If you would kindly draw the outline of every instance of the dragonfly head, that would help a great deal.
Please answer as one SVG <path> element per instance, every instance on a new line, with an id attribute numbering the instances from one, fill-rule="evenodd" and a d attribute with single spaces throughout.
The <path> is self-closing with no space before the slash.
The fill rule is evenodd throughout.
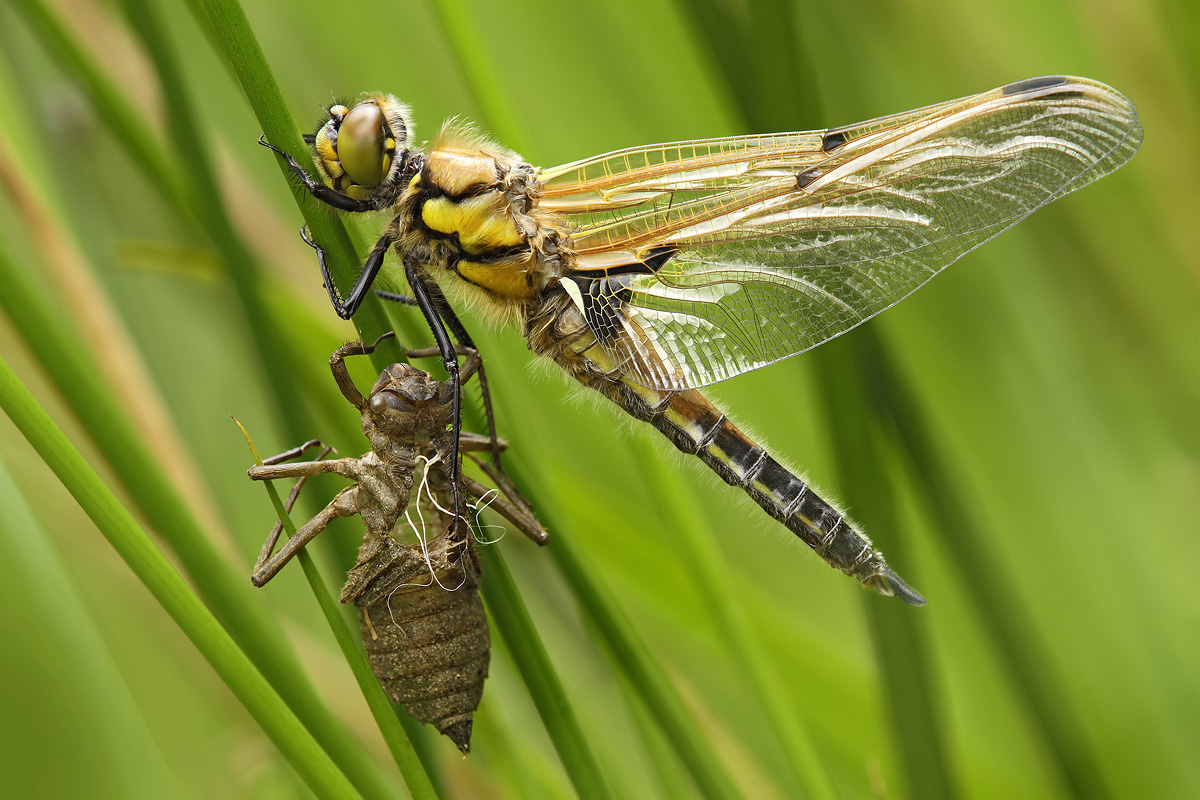
<path id="1" fill-rule="evenodd" d="M 408 167 L 412 134 L 410 109 L 391 95 L 368 93 L 353 107 L 336 103 L 328 108 L 328 118 L 309 139 L 315 150 L 317 164 L 326 181 L 335 191 L 357 200 L 368 200 L 383 191 L 394 187 L 403 180 Z"/>

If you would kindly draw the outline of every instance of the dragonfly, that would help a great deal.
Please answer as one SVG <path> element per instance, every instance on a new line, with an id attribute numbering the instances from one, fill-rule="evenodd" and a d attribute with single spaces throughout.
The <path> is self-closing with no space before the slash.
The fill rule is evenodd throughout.
<path id="1" fill-rule="evenodd" d="M 316 439 L 270 458 L 248 470 L 252 480 L 299 478 L 284 506 L 290 511 L 308 477 L 335 472 L 354 481 L 274 552 L 283 526 L 277 521 L 255 564 L 251 582 L 260 587 L 270 581 L 294 555 L 338 517 L 360 515 L 366 527 L 363 545 L 340 596 L 340 602 L 357 606 L 369 663 L 389 696 L 419 722 L 432 724 L 464 753 L 469 752 L 474 713 L 481 699 L 490 657 L 490 637 L 478 588 L 481 570 L 470 529 L 455 511 L 458 494 L 450 490 L 448 462 L 462 451 L 499 487 L 499 491 L 460 474 L 461 490 L 474 499 L 475 507 L 490 506 L 539 545 L 547 543 L 548 535 L 508 478 L 472 453 L 506 444 L 494 438 L 465 434 L 455 446 L 450 425 L 452 388 L 409 364 L 399 363 L 387 367 L 365 399 L 354 384 L 345 365 L 346 356 L 371 354 L 380 340 L 373 344 L 351 343 L 336 350 L 330 361 L 335 380 L 346 399 L 359 411 L 371 450 L 359 458 L 324 459 L 331 450 Z M 481 365 L 477 352 L 460 347 L 465 358 L 461 375 L 468 380 Z M 316 460 L 287 463 L 316 447 L 322 449 Z M 402 543 L 395 538 L 407 527 L 417 535 L 415 543 Z M 410 359 L 438 355 L 439 350 L 406 350 Z"/>
<path id="2" fill-rule="evenodd" d="M 1117 169 L 1135 155 L 1144 134 L 1132 102 L 1105 84 L 1084 78 L 1052 76 L 1017 81 L 984 93 L 847 126 L 823 130 L 694 140 L 629 148 L 551 168 L 537 168 L 462 123 L 446 123 L 430 146 L 415 148 L 410 110 L 392 95 L 369 92 L 354 105 L 334 104 L 310 141 L 319 175 L 314 178 L 291 156 L 271 146 L 314 198 L 345 212 L 383 212 L 390 216 L 349 294 L 342 297 L 317 246 L 322 276 L 335 312 L 349 319 L 370 292 L 390 250 L 397 252 L 412 297 L 380 293 L 419 306 L 455 383 L 454 342 L 475 346 L 447 296 L 522 326 L 529 349 L 665 435 L 679 450 L 697 456 L 728 484 L 739 487 L 830 564 L 881 593 L 920 606 L 925 600 L 890 568 L 877 548 L 839 510 L 733 423 L 700 389 L 811 349 L 857 326 L 906 297 L 954 261 L 1047 204 Z"/>

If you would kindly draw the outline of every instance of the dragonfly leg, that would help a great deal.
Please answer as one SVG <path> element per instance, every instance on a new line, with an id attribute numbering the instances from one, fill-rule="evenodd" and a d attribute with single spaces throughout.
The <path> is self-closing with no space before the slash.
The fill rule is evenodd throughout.
<path id="1" fill-rule="evenodd" d="M 259 562 L 251 576 L 252 583 L 257 587 L 261 587 L 271 580 L 296 553 L 324 530 L 333 519 L 352 515 L 358 513 L 357 486 L 351 486 L 341 491 L 324 509 L 298 529 L 295 535 L 290 538 L 276 554 L 264 563 Z"/>
<path id="2" fill-rule="evenodd" d="M 320 461 L 329 453 L 334 451 L 332 447 L 323 445 L 317 440 L 311 440 L 302 445 L 274 456 L 264 461 L 264 465 L 273 465 L 281 461 L 296 457 L 312 447 L 320 445 L 324 448 L 315 460 Z M 261 549 L 260 554 L 255 565 L 255 570 L 261 568 L 268 560 L 275 547 L 282 532 L 283 526 L 283 519 L 277 519 L 268 538 Z M 290 513 L 303 487 L 310 476 L 304 475 L 299 478 L 290 491 L 284 505 L 286 512 Z"/>
<path id="3" fill-rule="evenodd" d="M 452 443 L 448 473 L 454 502 L 455 526 L 461 523 L 463 510 L 460 487 L 461 466 L 459 452 L 459 442 L 461 431 L 461 380 L 457 353 L 431 296 L 429 284 L 420 273 L 416 262 L 405 256 L 405 273 L 418 305 L 432 332 L 452 387 Z"/>
<path id="4" fill-rule="evenodd" d="M 487 505 L 494 509 L 537 545 L 542 546 L 548 543 L 550 537 L 529 510 L 510 503 L 493 489 L 489 488 L 467 476 L 463 476 L 462 481 L 468 493 L 478 501 L 489 495 L 493 495 Z"/>
<path id="5" fill-rule="evenodd" d="M 329 362 L 336 382 L 344 397 L 356 408 L 361 411 L 366 411 L 366 401 L 355 385 L 345 366 L 345 357 L 353 355 L 368 355 L 374 352 L 380 342 L 395 335 L 393 330 L 381 335 L 370 345 L 357 341 L 342 345 L 332 355 Z"/>
<path id="6" fill-rule="evenodd" d="M 402 305 L 413 306 L 417 306 L 417 301 L 413 297 L 397 293 L 376 289 L 375 294 L 382 299 Z"/>
<path id="7" fill-rule="evenodd" d="M 465 347 L 478 350 L 471 336 L 436 283 L 430 283 L 429 290 L 438 312 L 459 343 Z M 498 439 L 494 413 L 487 376 L 481 360 L 479 366 L 479 382 L 488 433 L 493 443 L 492 452 L 492 459 L 497 469 L 503 471 L 500 459 L 501 449 L 498 445 Z M 377 290 L 376 294 L 381 298 L 406 305 L 418 305 L 417 299 L 408 296 Z"/>
<path id="8" fill-rule="evenodd" d="M 260 145 L 268 148 L 284 159 L 291 172 L 301 181 L 305 188 L 315 199 L 340 210 L 350 212 L 362 212 L 375 210 L 375 204 L 368 201 L 355 200 L 346 195 L 337 192 L 323 183 L 311 177 L 292 155 L 267 142 L 264 136 L 259 139 Z"/>
<path id="9" fill-rule="evenodd" d="M 320 461 L 324 455 L 333 450 L 333 448 L 325 445 L 318 439 L 312 439 L 303 444 L 262 460 L 262 464 L 267 466 L 277 464 L 288 461 L 301 455 L 305 452 L 316 447 L 324 447 L 322 454 L 315 460 Z"/>
<path id="10" fill-rule="evenodd" d="M 342 300 L 328 268 L 325 250 L 310 237 L 305 227 L 301 229 L 302 240 L 316 251 L 323 282 L 335 311 L 340 318 L 349 320 L 354 315 L 363 301 L 382 267 L 387 252 L 396 239 L 395 235 L 389 227 L 375 244 L 363 265 L 353 288 L 348 296 Z"/>
<path id="11" fill-rule="evenodd" d="M 322 474 L 335 473 L 357 480 L 359 459 L 351 458 L 323 460 L 282 464 L 256 465 L 249 468 L 247 473 L 251 479 L 259 481 L 293 477 L 309 477 Z"/>

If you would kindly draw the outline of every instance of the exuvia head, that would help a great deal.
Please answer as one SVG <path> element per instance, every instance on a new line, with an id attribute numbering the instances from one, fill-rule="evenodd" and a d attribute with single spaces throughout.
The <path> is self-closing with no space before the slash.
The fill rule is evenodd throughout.
<path id="1" fill-rule="evenodd" d="M 390 410 L 400 413 L 411 413 L 425 408 L 432 401 L 436 402 L 439 396 L 440 382 L 436 381 L 430 374 L 405 363 L 396 363 L 384 368 L 369 394 L 369 404 L 374 412 L 381 413 Z"/>
<path id="2" fill-rule="evenodd" d="M 441 384 L 428 373 L 404 363 L 396 363 L 385 368 L 370 392 L 363 418 L 365 430 L 368 424 L 375 429 L 389 435 L 410 436 L 418 429 L 427 429 L 441 424 L 442 409 Z"/>
<path id="3" fill-rule="evenodd" d="M 337 103 L 328 108 L 329 119 L 322 124 L 310 141 L 315 148 L 317 165 L 329 184 L 335 191 L 357 200 L 368 200 L 381 191 L 396 185 L 401 179 L 408 165 L 412 134 L 410 109 L 390 94 L 368 93 L 352 108 Z"/>

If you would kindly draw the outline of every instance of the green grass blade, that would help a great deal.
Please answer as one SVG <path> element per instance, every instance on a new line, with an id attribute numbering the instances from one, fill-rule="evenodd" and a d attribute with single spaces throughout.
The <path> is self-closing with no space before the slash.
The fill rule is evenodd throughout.
<path id="1" fill-rule="evenodd" d="M 485 579 L 480 582 L 490 621 L 496 625 L 516 663 L 563 765 L 579 795 L 586 800 L 611 797 L 599 766 L 576 718 L 560 681 L 498 549 L 494 546 L 481 548 Z"/>
<path id="2" fill-rule="evenodd" d="M 434 800 L 438 796 L 391 703 L 370 665 L 312 557 L 302 548 L 297 556 L 322 613 L 354 675 L 375 720 L 414 800 Z M 272 481 L 263 481 L 264 487 L 282 523 L 285 540 L 295 535 L 297 529 Z M 260 466 L 263 462 L 249 434 L 239 421 L 238 423 L 251 449 L 254 462 Z"/>
<path id="3" fill-rule="evenodd" d="M 239 3 L 234 0 L 205 0 L 205 5 L 225 56 L 232 65 L 244 92 L 270 143 L 295 156 L 301 164 L 310 164 L 309 148 L 305 145 L 285 104 L 277 84 Z M 322 207 L 296 181 L 281 158 L 276 156 L 280 169 L 292 190 L 312 237 L 324 247 L 332 278 L 341 286 L 352 285 L 360 272 L 361 262 L 341 220 Z M 378 299 L 372 295 L 367 297 L 352 320 L 363 341 L 373 341 L 392 328 Z M 396 342 L 386 342 L 370 358 L 379 370 L 402 358 Z"/>
<path id="4" fill-rule="evenodd" d="M 626 618 L 585 568 L 570 542 L 569 534 L 556 537 L 547 548 L 571 590 L 581 611 L 601 634 L 603 641 L 647 708 L 665 739 L 687 770 L 701 796 L 708 798 L 733 798 L 740 795 L 720 765 L 720 761 L 700 733 L 696 722 L 661 667 L 653 658 Z M 555 516 L 545 505 L 538 505 L 534 496 L 534 505 L 551 530 L 565 530 L 554 522 Z"/>
<path id="5" fill-rule="evenodd" d="M 931 660 L 925 610 L 911 608 L 894 599 L 866 595 L 864 604 L 884 688 L 888 724 L 906 785 L 905 796 L 951 798 L 959 796 L 946 743 L 941 698 L 944 689 Z M 847 363 L 860 365 L 864 374 L 873 366 L 855 344 L 875 334 L 864 329 L 848 340 L 812 353 L 830 431 L 837 431 L 837 467 L 846 496 L 854 498 L 859 522 L 866 531 L 901 531 L 885 459 L 876 441 L 878 427 L 870 424 L 872 417 L 865 383 L 844 368 Z M 887 553 L 889 564 L 906 574 L 910 562 L 900 536 L 893 536 L 879 546 Z"/>
<path id="6" fill-rule="evenodd" d="M 90 59 L 51 10 L 40 0 L 18 0 L 15 4 L 57 62 L 63 65 L 75 75 L 97 110 L 136 163 L 163 192 L 179 207 L 186 207 L 188 192 L 182 176 L 170 163 L 165 153 L 155 140 L 152 127 L 146 124 L 117 88 Z"/>
<path id="7" fill-rule="evenodd" d="M 649 442 L 644 438 L 639 441 L 657 495 L 663 502 L 664 514 L 671 522 L 672 532 L 680 537 L 679 551 L 688 564 L 690 573 L 707 605 L 715 626 L 727 640 L 728 648 L 739 663 L 746 678 L 768 720 L 802 796 L 814 800 L 832 800 L 836 795 L 833 784 L 815 747 L 807 727 L 787 701 L 789 692 L 753 630 L 751 615 L 742 599 L 731 590 L 724 561 L 711 525 L 699 515 L 678 475 L 660 467 Z"/>
<path id="8" fill-rule="evenodd" d="M 276 322 L 264 297 L 261 266 L 231 221 L 214 174 L 205 136 L 207 126 L 195 109 L 171 42 L 159 17 L 161 10 L 147 0 L 123 0 L 131 21 L 154 65 L 166 107 L 166 117 L 169 133 L 167 141 L 173 156 L 170 162 L 181 165 L 189 190 L 181 210 L 194 216 L 211 239 L 248 321 L 249 338 L 256 351 L 258 363 L 270 387 L 276 416 L 290 440 L 303 441 L 315 427 L 304 405 L 294 401 L 298 391 L 296 358 L 291 344 Z M 126 107 L 114 111 L 131 111 Z"/>
<path id="9" fill-rule="evenodd" d="M 1017 584 L 1010 578 L 958 492 L 953 470 L 938 450 L 933 433 L 904 378 L 885 356 L 882 343 L 868 338 L 869 347 L 864 354 L 874 368 L 875 384 L 870 396 L 881 399 L 875 413 L 886 420 L 906 459 L 931 516 L 936 520 L 938 540 L 951 559 L 958 575 L 964 576 L 964 595 L 970 598 L 1024 710 L 1033 725 L 1054 769 L 1074 797 L 1100 799 L 1113 797 L 1056 667 L 1031 613 L 1013 587 Z"/>
<path id="10" fill-rule="evenodd" d="M 699 726 L 670 680 L 619 607 L 585 567 L 568 534 L 554 537 L 546 549 L 573 595 L 579 610 L 600 635 L 602 641 L 646 707 L 665 740 L 687 770 L 701 796 L 714 799 L 739 797 L 740 793 L 722 767 L 719 758 L 699 731 Z M 514 457 L 506 459 L 507 470 L 522 488 L 548 530 L 567 531 L 568 527 L 560 521 L 553 504 L 538 502 L 537 483 L 523 478 L 522 464 Z"/>
<path id="11" fill-rule="evenodd" d="M 477 25 L 459 0 L 436 0 L 433 5 L 453 51 L 458 55 L 457 62 L 471 86 L 492 134 L 502 141 L 516 147 L 521 140 L 519 122 L 512 109 L 509 93 L 502 88 L 486 55 L 485 43 L 477 32 Z"/>
<path id="12" fill-rule="evenodd" d="M 322 797 L 359 797 L 358 793 L 175 570 L 42 408 L 4 361 L 0 358 L 0 405 L 124 560 L 166 610 L 315 793 Z"/>
<path id="13" fill-rule="evenodd" d="M 53 725 L 70 725 L 82 746 L 73 755 L 70 773 L 47 781 L 44 737 L 7 740 L 5 748 L 5 791 L 16 796 L 44 795 L 58 791 L 109 797 L 158 798 L 167 796 L 171 787 L 166 764 L 103 638 L 86 597 L 71 574 L 59 550 L 26 497 L 22 495 L 4 462 L 0 460 L 0 579 L 0 607 L 4 608 L 5 655 L 0 680 L 22 682 L 25 701 L 4 706 L 9 729 L 45 731 Z M 29 662 L 14 669 L 18 658 Z"/>
<path id="14" fill-rule="evenodd" d="M 178 556 L 198 590 L 247 653 L 306 724 L 332 751 L 348 755 L 349 763 L 359 763 L 359 747 L 318 698 L 277 627 L 262 611 L 246 578 L 233 573 L 164 474 L 115 399 L 91 367 L 79 342 L 66 330 L 34 288 L 28 274 L 0 248 L 0 280 L 5 286 L 0 303 L 144 515 Z M 361 762 L 360 789 L 372 796 L 386 796 L 391 792 L 377 770 Z"/>

